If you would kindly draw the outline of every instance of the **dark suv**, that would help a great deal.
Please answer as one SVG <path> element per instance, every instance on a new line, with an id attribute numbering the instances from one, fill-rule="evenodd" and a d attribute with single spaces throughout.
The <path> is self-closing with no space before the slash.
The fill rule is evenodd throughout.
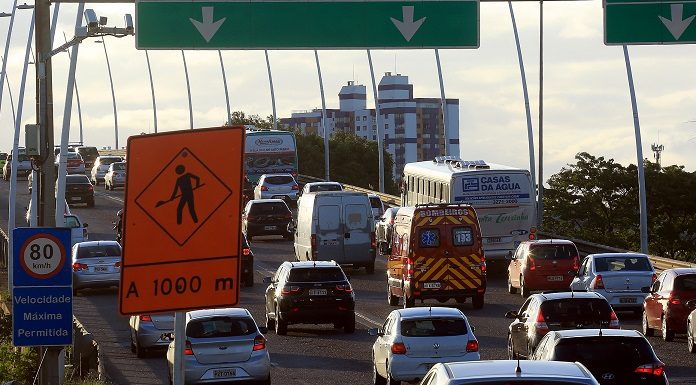
<path id="1" fill-rule="evenodd" d="M 96 147 L 84 146 L 76 146 L 76 151 L 81 155 L 83 159 L 85 164 L 85 168 L 86 172 L 90 173 L 93 166 L 96 160 L 100 155 Z"/>
<path id="2" fill-rule="evenodd" d="M 618 329 L 620 325 L 617 316 L 605 298 L 598 293 L 588 292 L 563 292 L 565 293 L 532 294 L 523 304 L 519 310 L 506 313 L 505 317 L 515 320 L 509 325 L 508 338 L 508 355 L 510 359 L 516 359 L 522 357 L 528 357 L 532 354 L 542 338 L 550 331 L 591 328 L 607 328 Z"/>
<path id="3" fill-rule="evenodd" d="M 303 262 L 284 262 L 278 269 L 274 276 L 264 278 L 264 283 L 269 283 L 265 296 L 265 302 L 266 324 L 269 329 L 275 328 L 276 334 L 283 335 L 287 333 L 287 325 L 292 324 L 312 324 L 333 323 L 335 327 L 343 327 L 346 333 L 353 333 L 355 329 L 355 295 L 347 277 L 340 266 L 334 261 L 307 261 Z"/>
<path id="4" fill-rule="evenodd" d="M 603 385 L 636 384 L 664 385 L 668 383 L 665 372 L 665 366 L 655 354 L 650 344 L 643 335 L 634 330 L 611 330 L 586 329 L 582 330 L 569 330 L 552 332 L 542 339 L 531 359 L 536 360 L 578 362 L 587 367 L 596 379 Z"/>
<path id="5" fill-rule="evenodd" d="M 66 175 L 65 199 L 69 204 L 76 203 L 85 203 L 89 207 L 94 207 L 94 189 L 88 177 L 85 175 L 74 174 L 76 175 Z"/>
<path id="6" fill-rule="evenodd" d="M 254 236 L 268 235 L 281 235 L 286 239 L 290 239 L 294 233 L 289 231 L 289 225 L 292 221 L 293 217 L 289 208 L 283 200 L 279 199 L 259 199 L 249 201 L 244 208 L 242 215 L 242 230 L 246 235 L 248 240 L 251 242 Z"/>

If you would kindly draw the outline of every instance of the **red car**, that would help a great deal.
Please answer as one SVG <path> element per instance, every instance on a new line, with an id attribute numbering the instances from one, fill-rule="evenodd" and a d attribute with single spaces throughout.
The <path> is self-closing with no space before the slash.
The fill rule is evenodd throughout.
<path id="1" fill-rule="evenodd" d="M 568 290 L 570 284 L 579 268 L 579 253 L 576 246 L 571 240 L 548 239 L 522 242 L 510 257 L 511 261 L 508 268 L 508 292 L 514 294 L 519 289 L 523 297 L 528 297 L 531 291 L 564 290 Z"/>
<path id="2" fill-rule="evenodd" d="M 687 302 L 696 298 L 696 268 L 677 268 L 663 271 L 651 287 L 643 305 L 644 310 L 643 319 L 643 333 L 647 336 L 652 335 L 655 329 L 661 329 L 662 337 L 665 341 L 671 341 L 676 333 L 686 333 L 687 318 L 692 310 L 687 306 Z"/>

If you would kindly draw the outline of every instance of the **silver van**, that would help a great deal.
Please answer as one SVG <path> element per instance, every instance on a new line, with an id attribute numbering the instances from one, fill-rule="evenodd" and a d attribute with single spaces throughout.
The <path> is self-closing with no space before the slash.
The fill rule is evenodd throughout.
<path id="1" fill-rule="evenodd" d="M 372 274 L 374 269 L 376 250 L 376 243 L 374 229 L 374 220 L 369 199 L 366 193 L 342 191 L 334 192 L 313 192 L 304 194 L 298 207 L 294 246 L 296 259 L 300 261 L 309 260 L 333 260 L 342 265 L 351 265 L 355 267 L 365 267 L 368 274 Z"/>

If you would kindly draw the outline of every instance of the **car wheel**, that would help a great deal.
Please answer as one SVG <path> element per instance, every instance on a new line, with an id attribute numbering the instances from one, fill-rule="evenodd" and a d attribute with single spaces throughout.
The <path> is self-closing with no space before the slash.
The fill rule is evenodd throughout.
<path id="1" fill-rule="evenodd" d="M 244 286 L 247 287 L 252 287 L 254 284 L 254 275 L 253 271 L 250 271 L 246 276 L 244 280 Z"/>
<path id="2" fill-rule="evenodd" d="M 130 349 L 132 353 L 136 353 L 136 347 L 134 342 L 133 341 L 133 336 L 131 332 L 130 339 Z"/>
<path id="3" fill-rule="evenodd" d="M 287 321 L 283 320 L 277 308 L 276 309 L 275 329 L 276 335 L 286 335 L 287 333 Z"/>
<path id="4" fill-rule="evenodd" d="M 266 328 L 269 330 L 275 330 L 275 322 L 274 320 L 270 318 L 268 313 L 266 313 Z"/>
<path id="5" fill-rule="evenodd" d="M 388 365 L 387 366 L 387 373 L 386 381 L 385 381 L 387 385 L 401 385 L 401 381 L 395 380 L 393 379 L 391 375 L 391 371 Z"/>
<path id="6" fill-rule="evenodd" d="M 355 319 L 355 315 L 354 315 L 347 320 L 346 320 L 343 326 L 344 330 L 345 333 L 350 334 L 354 333 L 355 331 L 356 322 Z"/>
<path id="7" fill-rule="evenodd" d="M 654 331 L 649 326 L 647 318 L 647 312 L 643 312 L 642 321 L 642 331 L 643 335 L 647 337 L 652 336 L 654 335 Z"/>
<path id="8" fill-rule="evenodd" d="M 517 354 L 514 353 L 514 348 L 511 335 L 509 334 L 508 336 L 507 345 L 508 359 L 513 360 L 518 358 Z"/>
<path id="9" fill-rule="evenodd" d="M 134 343 L 135 347 L 135 353 L 138 358 L 142 358 L 145 357 L 146 353 L 146 349 L 141 346 L 140 345 L 137 340 L 137 336 L 136 334 L 136 339 Z"/>
<path id="10" fill-rule="evenodd" d="M 397 296 L 393 295 L 391 289 L 391 287 L 388 283 L 388 290 L 387 288 L 388 296 L 388 302 L 390 306 L 397 306 L 399 302 L 399 298 Z"/>
<path id="11" fill-rule="evenodd" d="M 372 375 L 373 373 L 373 384 L 376 385 L 386 385 L 386 379 L 380 375 L 377 371 L 376 364 L 373 356 Z"/>
<path id="12" fill-rule="evenodd" d="M 94 207 L 95 205 L 95 203 L 94 198 L 92 198 L 87 201 L 87 207 Z"/>
<path id="13" fill-rule="evenodd" d="M 374 262 L 374 261 L 365 266 L 365 270 L 367 274 L 374 274 L 375 269 Z"/>
<path id="14" fill-rule="evenodd" d="M 472 299 L 473 308 L 475 309 L 479 309 L 483 308 L 485 302 L 484 299 L 484 295 L 482 294 L 476 294 Z"/>
<path id="15" fill-rule="evenodd" d="M 517 292 L 517 288 L 513 287 L 511 281 L 510 277 L 508 276 L 507 286 L 508 292 L 508 293 L 512 294 L 516 294 Z"/>
<path id="16" fill-rule="evenodd" d="M 687 347 L 689 352 L 692 353 L 696 353 L 696 342 L 692 328 L 692 326 L 689 321 L 687 324 Z"/>
<path id="17" fill-rule="evenodd" d="M 667 321 L 663 314 L 662 321 L 662 325 L 661 330 L 662 328 L 662 339 L 667 342 L 672 341 L 674 338 L 674 331 L 668 328 L 667 325 Z"/>
<path id="18" fill-rule="evenodd" d="M 258 384 L 263 385 L 271 385 L 271 379 L 270 372 L 268 376 L 265 380 L 263 380 L 258 382 Z"/>
<path id="19" fill-rule="evenodd" d="M 520 291 L 523 298 L 525 298 L 529 296 L 530 295 L 530 291 L 524 284 L 523 278 L 524 277 L 520 276 Z"/>

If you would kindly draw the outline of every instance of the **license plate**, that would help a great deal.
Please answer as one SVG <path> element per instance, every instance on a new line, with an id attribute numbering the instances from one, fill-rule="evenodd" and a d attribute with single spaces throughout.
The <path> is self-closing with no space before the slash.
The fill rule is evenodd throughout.
<path id="1" fill-rule="evenodd" d="M 502 238 L 500 237 L 487 237 L 486 240 L 488 244 L 496 243 L 500 243 L 502 242 Z"/>
<path id="2" fill-rule="evenodd" d="M 161 335 L 160 339 L 163 341 L 172 341 L 173 339 L 173 333 L 165 333 Z"/>
<path id="3" fill-rule="evenodd" d="M 636 303 L 637 301 L 635 297 L 621 297 L 619 301 L 623 304 L 630 303 Z"/>
<path id="4" fill-rule="evenodd" d="M 264 230 L 276 230 L 276 226 L 264 226 Z"/>
<path id="5" fill-rule="evenodd" d="M 425 282 L 422 286 L 426 289 L 438 289 L 441 287 L 441 283 L 439 282 Z"/>
<path id="6" fill-rule="evenodd" d="M 323 296 L 327 295 L 327 289 L 309 289 L 309 295 L 312 296 Z"/>
<path id="7" fill-rule="evenodd" d="M 82 199 L 79 197 L 71 197 L 70 200 L 73 201 L 79 201 Z"/>
<path id="8" fill-rule="evenodd" d="M 336 240 L 327 240 L 323 241 L 323 244 L 329 246 L 334 246 L 338 245 L 338 241 Z"/>
<path id="9" fill-rule="evenodd" d="M 106 272 L 108 271 L 108 267 L 104 266 L 95 266 L 94 269 L 95 272 Z"/>
<path id="10" fill-rule="evenodd" d="M 215 378 L 220 378 L 235 377 L 236 375 L 236 369 L 218 369 L 213 371 L 213 374 Z"/>
<path id="11" fill-rule="evenodd" d="M 550 281 L 563 281 L 563 276 L 559 275 L 554 275 L 556 276 L 547 276 L 547 280 Z"/>
<path id="12" fill-rule="evenodd" d="M 285 199 L 285 196 L 283 195 L 274 195 L 273 194 L 272 199 Z"/>

